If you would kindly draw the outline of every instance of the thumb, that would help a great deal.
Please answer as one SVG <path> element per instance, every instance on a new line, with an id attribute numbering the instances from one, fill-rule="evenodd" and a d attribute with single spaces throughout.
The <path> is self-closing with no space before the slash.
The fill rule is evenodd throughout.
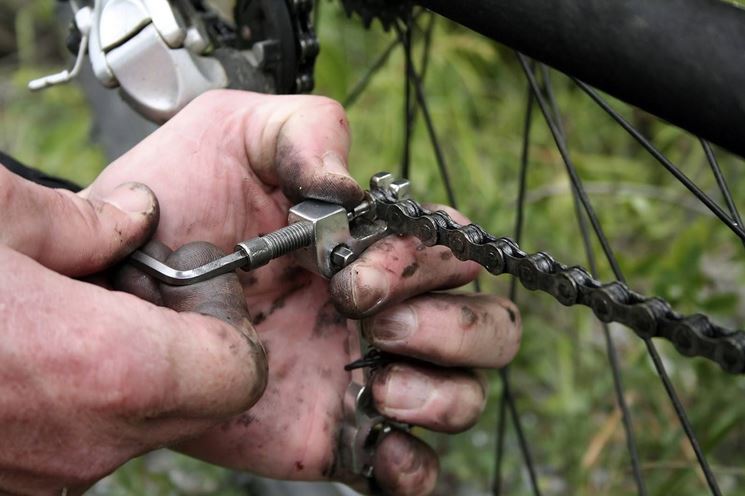
<path id="1" fill-rule="evenodd" d="M 159 212 L 157 200 L 150 189 L 140 183 L 124 183 L 104 197 L 93 197 L 87 189 L 77 194 L 68 191 L 43 187 L 14 175 L 0 167 L 0 210 L 4 213 L 0 221 L 0 242 L 32 258 L 48 268 L 69 276 L 82 276 L 100 271 L 126 256 L 147 240 L 157 227 Z"/>

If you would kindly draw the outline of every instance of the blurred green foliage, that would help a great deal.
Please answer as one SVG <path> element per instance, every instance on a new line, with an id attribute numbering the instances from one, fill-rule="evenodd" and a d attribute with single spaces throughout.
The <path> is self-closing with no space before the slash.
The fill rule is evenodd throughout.
<path id="1" fill-rule="evenodd" d="M 632 288 L 667 298 L 679 311 L 708 313 L 733 326 L 745 317 L 745 278 L 742 245 L 655 162 L 559 73 L 551 74 L 574 159 Z M 524 335 L 522 350 L 510 372 L 516 401 L 545 494 L 635 494 L 620 415 L 616 404 L 602 329 L 587 309 L 566 309 L 547 296 L 520 290 L 517 297 L 523 313 Z M 513 234 L 520 156 L 527 89 L 514 55 L 507 49 L 438 18 L 426 78 L 427 99 L 448 163 L 461 210 L 495 234 Z M 28 162 L 86 184 L 104 164 L 103 153 L 88 138 L 90 111 L 78 88 L 69 86 L 30 96 L 23 87 L 26 80 L 64 64 L 50 1 L 0 0 L 0 12 L 14 13 L 13 22 L 0 21 L 0 26 L 0 85 L 0 147 Z M 704 493 L 704 481 L 670 404 L 640 341 L 627 328 L 610 327 L 621 359 L 626 394 L 633 414 L 643 469 L 652 495 Z M 724 491 L 735 494 L 745 482 L 745 402 L 739 401 L 745 389 L 744 378 L 727 376 L 709 362 L 681 358 L 667 343 L 658 343 L 666 363 Z M 565 263 L 586 265 L 567 176 L 547 129 L 537 111 L 533 115 L 523 247 L 529 251 L 547 250 Z M 353 135 L 352 168 L 360 182 L 377 170 L 399 168 L 403 143 L 403 56 L 395 50 L 389 62 L 349 111 Z M 342 99 L 394 36 L 375 26 L 368 31 L 345 17 L 336 2 L 322 2 L 319 26 L 322 50 L 318 63 L 316 92 Z M 502 387 L 495 374 L 484 420 L 469 432 L 451 437 L 424 434 L 444 457 L 440 494 L 484 494 L 493 475 L 496 418 Z M 174 469 L 162 471 L 150 460 L 135 460 L 106 481 L 105 494 L 233 494 L 226 472 L 185 458 L 175 458 Z M 615 101 L 615 105 L 706 191 L 719 199 L 715 182 L 695 138 Z M 445 203 L 446 197 L 424 125 L 418 116 L 412 144 L 412 176 L 416 198 Z M 505 494 L 531 494 L 514 431 L 508 423 L 503 474 Z M 742 160 L 716 150 L 736 201 L 745 194 Z M 484 289 L 508 294 L 509 280 L 483 278 Z M 200 485 L 180 486 L 173 470 L 202 477 Z M 611 281 L 610 267 L 598 255 L 600 278 Z M 422 40 L 417 39 L 414 50 L 421 52 Z"/>

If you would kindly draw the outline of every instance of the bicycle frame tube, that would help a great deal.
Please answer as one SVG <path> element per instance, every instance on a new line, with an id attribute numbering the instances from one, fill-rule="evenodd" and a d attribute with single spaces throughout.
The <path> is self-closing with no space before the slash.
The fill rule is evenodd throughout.
<path id="1" fill-rule="evenodd" d="M 551 66 L 745 157 L 745 10 L 717 0 L 450 0 L 417 0 L 422 6 Z"/>

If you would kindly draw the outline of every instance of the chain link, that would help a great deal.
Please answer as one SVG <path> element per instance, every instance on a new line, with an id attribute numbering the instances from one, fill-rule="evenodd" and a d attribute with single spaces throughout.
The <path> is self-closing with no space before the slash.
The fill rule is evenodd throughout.
<path id="1" fill-rule="evenodd" d="M 582 305 L 590 308 L 599 320 L 606 323 L 615 322 L 631 328 L 642 339 L 660 337 L 672 342 L 678 351 L 688 357 L 699 356 L 715 361 L 726 371 L 732 373 L 745 373 L 745 332 L 731 330 L 713 323 L 704 314 L 683 315 L 674 311 L 668 302 L 658 297 L 646 297 L 630 289 L 623 283 L 617 281 L 604 284 L 596 280 L 581 266 L 565 266 L 545 252 L 530 254 L 525 252 L 510 238 L 493 236 L 475 223 L 465 226 L 456 223 L 445 211 L 429 212 L 412 199 L 396 200 L 390 192 L 378 189 L 371 192 L 375 199 L 375 215 L 386 222 L 393 233 L 415 235 L 426 246 L 440 245 L 448 247 L 459 260 L 477 262 L 493 275 L 510 274 L 516 277 L 526 289 L 544 291 L 566 306 Z"/>

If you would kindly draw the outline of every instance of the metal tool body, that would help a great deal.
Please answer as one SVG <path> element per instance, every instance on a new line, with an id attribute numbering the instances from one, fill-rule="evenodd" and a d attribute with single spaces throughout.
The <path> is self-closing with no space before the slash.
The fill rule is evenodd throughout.
<path id="1" fill-rule="evenodd" d="M 389 233 L 386 223 L 374 217 L 375 197 L 371 192 L 364 202 L 349 212 L 339 205 L 315 200 L 304 201 L 291 208 L 288 219 L 289 225 L 266 235 L 238 243 L 234 253 L 190 270 L 180 270 L 173 268 L 141 251 L 134 252 L 129 261 L 163 283 L 179 286 L 194 284 L 240 268 L 247 272 L 265 265 L 275 258 L 295 252 L 298 262 L 302 267 L 329 278 L 356 259 L 368 247 Z M 379 173 L 371 181 L 371 189 L 379 194 L 384 190 L 403 199 L 408 193 L 408 180 L 395 180 L 389 173 Z"/>

